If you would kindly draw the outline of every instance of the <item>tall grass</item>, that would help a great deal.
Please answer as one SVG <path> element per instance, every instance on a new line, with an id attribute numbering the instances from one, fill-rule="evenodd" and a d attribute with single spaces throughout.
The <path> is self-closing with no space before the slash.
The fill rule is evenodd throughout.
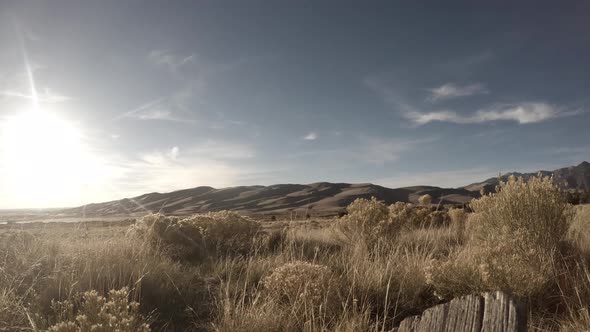
<path id="1" fill-rule="evenodd" d="M 52 327 L 56 331 L 80 331 L 85 323 L 83 316 L 96 318 L 92 324 L 105 324 L 104 317 L 117 317 L 112 322 L 129 322 L 127 331 L 144 331 L 146 322 L 152 331 L 391 331 L 405 317 L 421 313 L 424 309 L 459 295 L 500 289 L 527 299 L 530 305 L 532 331 L 577 331 L 590 329 L 590 255 L 590 211 L 586 206 L 573 211 L 549 179 L 513 180 L 501 185 L 498 191 L 472 203 L 473 214 L 461 210 L 435 211 L 429 207 L 399 203 L 387 206 L 375 200 L 358 200 L 350 206 L 348 215 L 340 219 L 306 222 L 277 229 L 231 213 L 201 215 L 183 219 L 154 215 L 138 221 L 132 229 L 91 227 L 88 232 L 77 231 L 75 227 L 20 230 L 13 230 L 6 226 L 0 232 L 0 331 L 43 331 Z M 120 310 L 102 309 L 109 301 L 109 294 L 114 294 Z"/>

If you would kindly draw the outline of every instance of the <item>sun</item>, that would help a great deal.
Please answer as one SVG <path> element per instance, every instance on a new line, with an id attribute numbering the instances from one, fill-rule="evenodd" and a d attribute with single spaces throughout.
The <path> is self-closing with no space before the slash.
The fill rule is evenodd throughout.
<path id="1" fill-rule="evenodd" d="M 68 205 L 92 182 L 96 167 L 92 157 L 84 143 L 82 133 L 76 125 L 49 112 L 38 110 L 26 111 L 5 119 L 0 125 L 0 145 L 3 194 L 17 205 L 25 205 L 30 207 L 63 206 Z"/>

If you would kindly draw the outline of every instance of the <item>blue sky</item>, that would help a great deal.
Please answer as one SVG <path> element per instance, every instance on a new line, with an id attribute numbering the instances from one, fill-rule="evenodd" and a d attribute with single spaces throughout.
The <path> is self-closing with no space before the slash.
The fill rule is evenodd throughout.
<path id="1" fill-rule="evenodd" d="M 153 191 L 161 192 L 203 185 L 219 187 L 256 184 L 329 182 L 371 182 L 391 187 L 418 185 L 460 186 L 508 171 L 532 171 L 572 165 L 590 158 L 589 113 L 590 3 L 582 1 L 560 2 L 475 2 L 369 1 L 56 1 L 0 1 L 0 128 L 3 132 L 0 189 L 0 207 L 63 206 L 120 198 Z M 28 111 L 35 120 L 22 120 Z"/>

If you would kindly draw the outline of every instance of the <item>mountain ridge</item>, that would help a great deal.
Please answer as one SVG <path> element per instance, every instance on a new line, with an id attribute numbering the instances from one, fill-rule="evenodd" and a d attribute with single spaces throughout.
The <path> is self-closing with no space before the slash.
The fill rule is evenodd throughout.
<path id="1" fill-rule="evenodd" d="M 230 210 L 246 214 L 269 215 L 308 214 L 314 216 L 323 216 L 336 215 L 342 212 L 348 204 L 358 198 L 369 198 L 373 196 L 389 204 L 399 201 L 416 203 L 420 195 L 431 194 L 434 204 L 463 204 L 479 196 L 482 189 L 487 192 L 493 191 L 501 179 L 506 180 L 511 174 L 528 178 L 539 173 L 545 176 L 553 175 L 556 182 L 567 190 L 584 190 L 589 188 L 590 180 L 590 163 L 584 161 L 578 165 L 557 169 L 553 171 L 541 171 L 533 173 L 519 173 L 511 172 L 498 177 L 456 188 L 444 188 L 432 186 L 413 186 L 397 188 L 390 188 L 369 183 L 339 183 L 319 182 L 308 184 L 278 184 L 266 186 L 259 185 L 230 187 L 217 189 L 209 186 L 202 186 L 184 189 L 166 193 L 152 192 L 129 198 L 100 203 L 94 203 L 60 211 L 61 214 L 83 216 L 131 215 L 158 212 L 174 215 L 186 215 L 211 211 Z"/>

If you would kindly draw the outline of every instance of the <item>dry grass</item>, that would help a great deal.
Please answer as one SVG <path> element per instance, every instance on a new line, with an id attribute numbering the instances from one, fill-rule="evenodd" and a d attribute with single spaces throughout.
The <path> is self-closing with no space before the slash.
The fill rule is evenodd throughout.
<path id="1" fill-rule="evenodd" d="M 264 230 L 256 223 L 233 214 L 220 214 L 180 219 L 151 215 L 126 235 L 128 227 L 55 227 L 8 230 L 9 225 L 0 230 L 0 331 L 42 331 L 54 326 L 56 331 L 79 331 L 82 323 L 77 317 L 86 312 L 101 312 L 98 305 L 86 311 L 80 293 L 100 300 L 105 305 L 111 290 L 127 289 L 116 301 L 120 310 L 104 312 L 134 323 L 126 331 L 143 331 L 142 322 L 148 322 L 152 331 L 390 331 L 404 318 L 457 295 L 499 289 L 527 298 L 531 306 L 531 331 L 582 331 L 590 329 L 590 305 L 589 238 L 590 215 L 588 207 L 578 209 L 575 216 L 548 181 L 538 179 L 528 183 L 513 180 L 496 193 L 472 204 L 476 213 L 468 215 L 462 210 L 443 212 L 424 207 L 401 204 L 386 206 L 374 200 L 357 201 L 350 207 L 348 216 L 336 221 L 313 221 Z M 56 303 L 61 303 L 62 310 L 56 310 Z"/>

